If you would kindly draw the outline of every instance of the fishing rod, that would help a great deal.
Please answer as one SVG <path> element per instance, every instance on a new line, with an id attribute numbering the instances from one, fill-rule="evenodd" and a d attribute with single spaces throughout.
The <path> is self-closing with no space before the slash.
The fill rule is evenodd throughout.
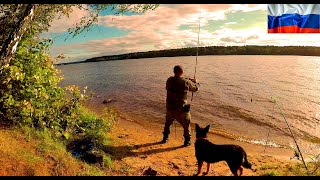
<path id="1" fill-rule="evenodd" d="M 259 76 L 259 78 L 264 84 L 271 95 L 272 102 L 275 103 L 275 104 L 280 111 L 280 112 L 284 119 L 286 124 L 287 125 L 291 135 L 294 141 L 300 156 L 301 156 L 302 161 L 306 170 L 308 175 L 309 175 L 309 171 L 302 154 L 298 144 L 294 135 L 292 131 L 285 115 L 284 114 L 282 109 L 277 101 L 277 100 L 271 91 L 268 87 L 268 86 Z M 270 127 L 268 133 L 266 143 L 266 145 L 269 138 L 270 132 Z M 251 97 L 251 101 L 252 103 L 252 99 Z M 274 106 L 273 109 L 274 111 Z M 265 151 L 266 147 L 264 150 Z"/>
<path id="2" fill-rule="evenodd" d="M 266 82 L 262 81 L 264 83 L 268 90 L 271 95 L 272 95 L 271 98 L 273 101 L 277 106 L 280 111 L 280 112 L 284 119 L 287 125 L 293 139 L 296 145 L 298 151 L 301 157 L 303 163 L 306 169 L 307 173 L 308 175 L 309 173 L 309 171 L 307 166 L 305 162 L 302 154 L 299 147 L 295 137 L 293 134 L 293 133 L 290 127 L 285 115 L 284 114 L 282 109 L 278 103 L 275 97 L 268 87 L 265 83 Z"/>
<path id="3" fill-rule="evenodd" d="M 197 67 L 198 59 L 198 54 L 199 40 L 200 29 L 200 25 L 201 11 L 200 12 L 199 18 L 198 33 L 198 38 L 196 52 L 196 62 L 195 67 L 194 78 L 192 79 L 195 79 Z M 190 105 L 193 99 L 193 91 L 192 94 L 190 103 Z M 174 123 L 175 129 L 175 136 L 176 134 L 176 123 Z"/>
<path id="4" fill-rule="evenodd" d="M 200 27 L 201 12 L 200 10 L 199 22 L 198 29 L 198 38 L 196 52 L 196 61 L 194 75 L 194 80 L 196 75 L 197 69 L 198 57 L 198 53 L 199 41 Z M 192 91 L 191 101 L 192 103 L 193 97 L 193 93 Z"/>
<path id="5" fill-rule="evenodd" d="M 309 171 L 308 170 L 307 166 L 305 162 L 302 154 L 299 147 L 297 142 L 290 127 L 284 114 L 282 110 L 274 96 L 270 97 L 272 98 L 274 102 L 277 106 L 281 113 L 288 127 L 292 137 L 293 137 L 295 143 L 301 157 L 304 165 L 307 171 L 307 175 Z"/>

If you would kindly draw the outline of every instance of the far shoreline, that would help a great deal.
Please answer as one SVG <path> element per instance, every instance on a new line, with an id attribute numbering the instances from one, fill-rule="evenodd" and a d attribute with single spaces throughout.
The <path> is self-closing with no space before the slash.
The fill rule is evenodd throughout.
<path id="1" fill-rule="evenodd" d="M 283 55 L 288 56 L 320 56 L 320 47 L 304 46 L 208 46 L 206 47 L 199 47 L 198 49 L 194 47 L 175 49 L 159 50 L 143 52 L 139 52 L 129 53 L 114 55 L 103 56 L 90 58 L 83 61 L 70 62 L 60 63 L 54 64 L 58 66 L 61 65 L 76 64 L 92 62 L 107 61 L 123 60 L 136 59 L 150 58 L 169 57 L 196 56 L 198 51 L 198 56 L 215 56 L 213 55 L 227 56 L 231 55 L 235 56 L 248 55 L 252 55 L 252 56 L 256 55 L 269 56 L 267 55 L 279 56 Z"/>

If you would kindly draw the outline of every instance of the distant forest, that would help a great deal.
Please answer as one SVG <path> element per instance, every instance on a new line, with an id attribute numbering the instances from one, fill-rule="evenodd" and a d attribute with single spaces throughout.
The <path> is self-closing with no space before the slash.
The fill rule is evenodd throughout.
<path id="1" fill-rule="evenodd" d="M 198 56 L 207 55 L 290 55 L 313 56 L 320 56 L 320 47 L 304 46 L 209 46 L 205 47 L 198 47 Z M 104 56 L 91 58 L 86 60 L 82 62 L 89 62 L 108 61 L 116 60 L 133 59 L 145 58 L 164 57 L 189 56 L 196 56 L 197 52 L 197 47 L 187 47 L 189 48 L 174 49 L 153 51 L 129 53 L 125 54 Z M 69 63 L 60 63 L 63 64 L 71 64 Z M 75 62 L 80 64 L 81 62 Z"/>

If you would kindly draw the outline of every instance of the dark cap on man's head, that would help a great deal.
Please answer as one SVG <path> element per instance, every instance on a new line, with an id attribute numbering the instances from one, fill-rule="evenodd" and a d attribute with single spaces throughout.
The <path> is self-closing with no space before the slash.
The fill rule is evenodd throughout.
<path id="1" fill-rule="evenodd" d="M 176 65 L 174 68 L 174 73 L 176 74 L 184 71 L 183 70 L 183 69 L 181 65 Z"/>

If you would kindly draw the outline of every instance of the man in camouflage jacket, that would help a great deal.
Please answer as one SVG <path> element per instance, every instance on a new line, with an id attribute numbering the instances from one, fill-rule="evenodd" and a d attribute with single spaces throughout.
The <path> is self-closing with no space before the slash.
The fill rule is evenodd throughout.
<path id="1" fill-rule="evenodd" d="M 196 79 L 193 79 L 182 77 L 183 73 L 183 69 L 180 65 L 174 66 L 174 76 L 168 77 L 166 84 L 167 95 L 166 102 L 166 120 L 164 129 L 163 134 L 163 138 L 162 143 L 166 143 L 168 139 L 170 132 L 170 127 L 175 119 L 183 126 L 184 132 L 184 146 L 188 146 L 191 144 L 190 139 L 191 139 L 190 128 L 191 115 L 190 114 L 190 106 L 187 102 L 187 95 L 188 91 L 195 92 L 199 90 L 199 84 Z"/>

